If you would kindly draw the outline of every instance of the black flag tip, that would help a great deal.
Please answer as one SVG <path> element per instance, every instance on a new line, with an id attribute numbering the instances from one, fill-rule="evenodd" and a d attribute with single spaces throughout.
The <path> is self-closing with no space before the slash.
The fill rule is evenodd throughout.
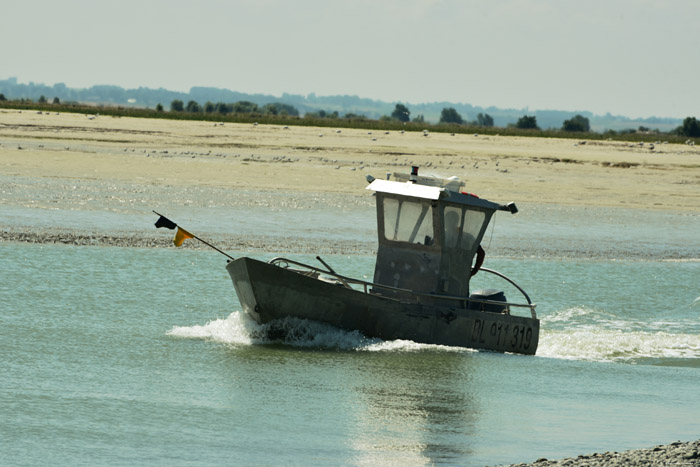
<path id="1" fill-rule="evenodd" d="M 172 221 L 164 216 L 154 211 L 153 211 L 155 214 L 159 215 L 159 219 L 154 224 L 156 228 L 160 228 L 164 227 L 172 230 L 176 228 L 177 224 Z"/>

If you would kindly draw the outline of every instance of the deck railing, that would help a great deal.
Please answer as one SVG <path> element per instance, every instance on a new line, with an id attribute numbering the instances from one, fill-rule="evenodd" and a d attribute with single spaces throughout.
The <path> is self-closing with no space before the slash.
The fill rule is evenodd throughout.
<path id="1" fill-rule="evenodd" d="M 319 267 L 282 257 L 275 257 L 269 261 L 270 264 L 287 269 L 292 265 L 298 267 L 305 268 L 306 270 L 295 270 L 298 274 L 319 278 L 321 274 L 333 277 L 344 287 L 356 290 L 352 285 L 360 287 L 364 293 L 369 294 L 375 289 L 384 290 L 415 297 L 419 303 L 422 298 L 452 300 L 462 308 L 467 308 L 467 303 L 472 302 L 487 305 L 503 306 L 506 313 L 510 314 L 511 307 L 518 308 L 528 308 L 532 318 L 536 318 L 535 305 L 533 304 L 525 291 L 511 279 L 497 271 L 482 267 L 480 270 L 499 276 L 510 283 L 520 291 L 527 300 L 527 304 L 480 299 L 473 299 L 468 297 L 419 292 L 356 279 L 341 275 L 332 270 L 320 257 L 316 258 L 328 269 L 323 269 Z M 391 297 L 383 297 L 389 299 L 398 300 Z"/>

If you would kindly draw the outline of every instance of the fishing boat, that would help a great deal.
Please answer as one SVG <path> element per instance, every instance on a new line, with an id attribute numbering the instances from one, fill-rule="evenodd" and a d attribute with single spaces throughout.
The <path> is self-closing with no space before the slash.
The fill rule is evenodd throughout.
<path id="1" fill-rule="evenodd" d="M 319 266 L 281 257 L 266 262 L 247 257 L 233 259 L 226 266 L 243 310 L 258 323 L 270 323 L 290 317 L 322 322 L 340 328 L 387 340 L 403 339 L 423 343 L 535 355 L 539 337 L 539 321 L 529 296 L 519 285 L 502 273 L 480 266 L 481 241 L 492 217 L 497 211 L 518 212 L 515 203 L 501 205 L 462 191 L 464 184 L 455 178 L 445 179 L 418 175 L 418 167 L 413 167 L 410 174 L 388 174 L 383 180 L 368 176 L 368 188 L 376 198 L 378 246 L 373 281 L 364 281 L 340 274 L 318 256 Z M 525 302 L 509 302 L 501 289 L 484 289 L 470 292 L 470 279 L 475 272 L 494 275 L 494 280 L 506 281 L 522 294 Z M 476 255 L 478 264 L 471 267 Z"/>

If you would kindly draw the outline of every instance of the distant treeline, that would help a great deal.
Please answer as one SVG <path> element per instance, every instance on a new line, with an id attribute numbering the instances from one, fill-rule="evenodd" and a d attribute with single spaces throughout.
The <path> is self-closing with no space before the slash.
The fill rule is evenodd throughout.
<path id="1" fill-rule="evenodd" d="M 7 99 L 15 101 L 23 99 L 38 102 L 42 95 L 47 102 L 53 102 L 56 98 L 60 103 L 91 104 L 129 108 L 141 108 L 152 109 L 168 107 L 175 101 L 182 101 L 185 112 L 190 102 L 199 107 L 203 113 L 226 115 L 239 113 L 231 107 L 239 103 L 257 106 L 255 112 L 264 115 L 277 111 L 292 116 L 326 119 L 338 118 L 376 120 L 387 119 L 395 110 L 396 102 L 386 102 L 348 95 L 318 96 L 312 93 L 305 96 L 285 93 L 280 96 L 241 93 L 225 89 L 205 87 L 192 87 L 188 93 L 167 90 L 146 88 L 127 89 L 110 85 L 98 85 L 82 89 L 70 88 L 61 82 L 50 86 L 38 83 L 19 83 L 15 77 L 4 80 L 0 79 L 0 91 Z M 523 116 L 535 117 L 538 128 L 560 130 L 566 121 L 578 116 L 588 119 L 591 131 L 603 133 L 609 130 L 620 132 L 636 132 L 640 127 L 661 132 L 669 132 L 682 125 L 681 119 L 652 117 L 645 119 L 634 119 L 609 114 L 596 115 L 586 111 L 572 111 L 487 108 L 460 103 L 440 102 L 414 104 L 402 103 L 412 114 L 411 121 L 431 123 L 450 120 L 450 116 L 462 118 L 462 125 L 470 126 L 507 128 L 516 125 Z M 443 112 L 448 111 L 447 120 Z M 458 123 L 457 119 L 449 123 Z"/>
<path id="2" fill-rule="evenodd" d="M 266 115 L 299 116 L 299 111 L 292 105 L 281 103 L 273 103 L 267 104 L 261 107 L 255 103 L 248 101 L 240 101 L 233 103 L 229 103 L 219 102 L 215 103 L 208 101 L 202 105 L 192 99 L 185 105 L 182 100 L 175 99 L 170 104 L 170 111 L 173 112 L 201 113 L 222 115 L 235 114 L 245 114 Z M 156 105 L 156 111 L 162 112 L 164 109 L 160 103 Z"/>
<path id="3" fill-rule="evenodd" d="M 684 120 L 683 125 L 668 133 L 653 131 L 646 128 L 621 132 L 609 131 L 602 133 L 581 130 L 577 125 L 587 125 L 587 118 L 578 115 L 567 121 L 562 129 L 540 129 L 534 116 L 523 116 L 514 124 L 503 127 L 482 124 L 490 122 L 488 114 L 482 114 L 481 122 L 453 122 L 450 118 L 461 118 L 453 109 L 447 108 L 442 120 L 436 124 L 426 122 L 420 119 L 406 120 L 397 118 L 397 111 L 408 117 L 403 105 L 398 104 L 393 113 L 376 120 L 361 115 L 347 114 L 341 116 L 336 112 L 307 113 L 303 117 L 286 105 L 276 106 L 272 104 L 260 107 L 247 101 L 225 104 L 200 105 L 192 101 L 185 105 L 181 102 L 173 101 L 170 110 L 166 110 L 159 103 L 155 109 L 106 105 L 90 105 L 74 103 L 63 103 L 57 98 L 50 99 L 40 98 L 36 102 L 29 99 L 9 100 L 0 93 L 0 108 L 4 108 L 43 112 L 97 114 L 118 117 L 157 118 L 166 119 L 212 121 L 216 124 L 226 122 L 365 129 L 387 131 L 403 131 L 502 135 L 508 136 L 550 137 L 599 140 L 604 139 L 653 142 L 662 140 L 669 142 L 695 144 L 694 138 L 700 137 L 700 122 L 690 117 Z"/>

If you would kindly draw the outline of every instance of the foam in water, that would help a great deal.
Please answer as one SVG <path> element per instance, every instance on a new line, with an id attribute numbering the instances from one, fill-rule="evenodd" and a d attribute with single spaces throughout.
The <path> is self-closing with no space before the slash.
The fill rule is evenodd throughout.
<path id="1" fill-rule="evenodd" d="M 236 311 L 230 314 L 227 318 L 213 320 L 202 326 L 175 327 L 166 334 L 178 337 L 204 339 L 226 344 L 243 345 L 282 343 L 299 347 L 307 347 L 353 349 L 379 345 L 382 341 L 378 339 L 369 339 L 358 332 L 346 332 L 321 323 L 293 318 L 289 318 L 272 323 L 262 324 L 257 323 L 244 313 Z"/>
<path id="2" fill-rule="evenodd" d="M 323 323 L 297 318 L 289 318 L 266 324 L 258 324 L 244 313 L 235 311 L 226 318 L 213 320 L 204 325 L 173 327 L 166 335 L 184 338 L 204 339 L 231 345 L 280 344 L 291 345 L 297 347 L 371 351 L 418 351 L 430 349 L 461 352 L 472 350 L 468 349 L 424 344 L 406 340 L 384 341 L 378 338 L 369 338 L 357 331 L 345 331 Z"/>
<path id="3" fill-rule="evenodd" d="M 663 332 L 626 332 L 618 330 L 602 329 L 598 330 L 542 331 L 537 355 L 547 357 L 595 361 L 627 361 L 632 363 L 640 359 L 700 359 L 700 336 L 685 334 L 671 334 Z"/>
<path id="4" fill-rule="evenodd" d="M 693 329 L 692 323 L 669 323 L 661 321 L 651 323 L 620 318 L 611 313 L 579 307 L 559 311 L 542 319 L 542 326 L 537 355 L 546 357 L 568 359 L 609 362 L 615 361 L 633 363 L 673 361 L 686 360 L 683 364 L 693 366 L 700 366 L 700 335 L 686 332 L 688 328 Z"/>
<path id="5" fill-rule="evenodd" d="M 202 326 L 198 325 L 190 326 L 174 327 L 166 334 L 173 336 L 185 338 L 205 339 L 228 344 L 233 344 L 248 345 L 256 343 L 254 326 L 257 325 L 252 320 L 244 318 L 242 314 L 235 312 L 226 318 L 213 320 Z"/>
<path id="6" fill-rule="evenodd" d="M 624 320 L 610 313 L 584 308 L 569 308 L 542 318 L 542 326 L 537 354 L 541 357 L 588 361 L 636 363 L 686 360 L 682 365 L 700 366 L 700 335 L 653 330 L 658 323 L 647 323 L 646 328 L 637 322 Z M 236 311 L 227 317 L 213 320 L 204 325 L 174 327 L 166 334 L 183 338 L 203 339 L 230 345 L 284 344 L 297 347 L 367 351 L 435 351 L 470 352 L 475 350 L 456 347 L 423 344 L 405 340 L 386 341 L 376 338 L 369 338 L 357 331 L 345 331 L 323 323 L 295 318 L 289 318 L 261 325 L 257 323 L 244 313 Z"/>

